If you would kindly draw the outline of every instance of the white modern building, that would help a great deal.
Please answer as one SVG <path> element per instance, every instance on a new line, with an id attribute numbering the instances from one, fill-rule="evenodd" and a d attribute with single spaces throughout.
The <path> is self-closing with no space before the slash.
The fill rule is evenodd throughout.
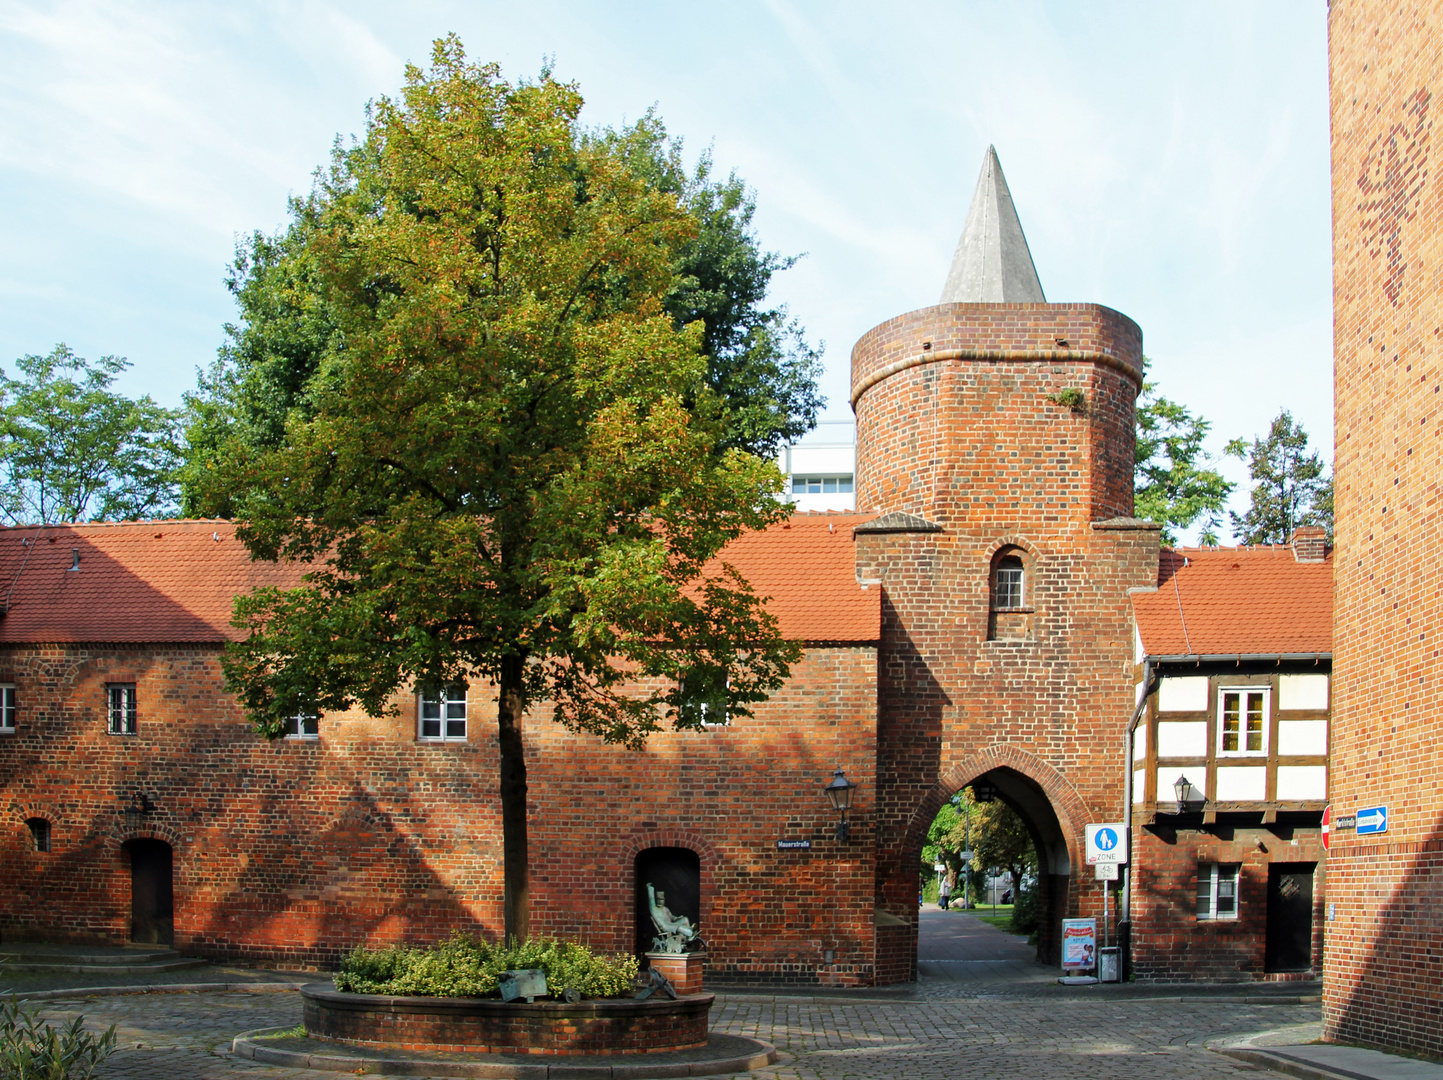
<path id="1" fill-rule="evenodd" d="M 783 446 L 778 458 L 778 466 L 788 480 L 783 497 L 802 511 L 855 511 L 855 426 L 850 421 L 828 422 L 823 421 L 801 444 Z"/>

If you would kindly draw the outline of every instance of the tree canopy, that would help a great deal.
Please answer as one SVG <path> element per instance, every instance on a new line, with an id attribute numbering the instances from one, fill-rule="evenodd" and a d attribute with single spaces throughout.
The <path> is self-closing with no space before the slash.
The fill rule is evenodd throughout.
<path id="1" fill-rule="evenodd" d="M 1309 438 L 1304 428 L 1284 408 L 1271 423 L 1268 434 L 1249 443 L 1239 437 L 1227 443 L 1227 454 L 1247 461 L 1252 486 L 1250 507 L 1244 514 L 1230 513 L 1232 531 L 1240 544 L 1287 544 L 1299 525 L 1322 525 L 1330 538 L 1333 531 L 1333 502 L 1332 483 L 1320 454 L 1309 451 Z"/>
<path id="2" fill-rule="evenodd" d="M 706 364 L 703 381 L 721 427 L 720 445 L 768 457 L 813 428 L 824 400 L 817 387 L 822 369 L 820 352 L 784 308 L 765 302 L 773 276 L 797 260 L 762 250 L 752 225 L 756 199 L 736 173 L 717 179 L 709 152 L 688 172 L 682 160 L 682 139 L 671 137 L 653 110 L 632 125 L 591 131 L 570 124 L 568 153 L 580 162 L 599 156 L 630 172 L 650 193 L 670 195 L 691 224 L 655 238 L 673 276 L 658 299 L 676 328 L 696 326 Z M 198 390 L 187 397 L 189 450 L 183 490 L 187 513 L 231 515 L 236 507 L 205 478 L 222 444 L 243 441 L 264 449 L 281 444 L 289 416 L 311 417 L 328 359 L 348 347 L 340 316 L 319 274 L 314 220 L 304 199 L 294 199 L 290 224 L 274 235 L 255 232 L 239 244 L 225 281 L 240 310 L 215 363 L 200 375 Z M 574 197 L 587 198 L 585 179 L 578 177 Z M 366 153 L 365 144 L 348 153 Z"/>
<path id="3" fill-rule="evenodd" d="M 374 103 L 361 141 L 339 146 L 262 266 L 240 265 L 242 310 L 265 333 L 235 335 L 247 363 L 220 370 L 215 386 L 242 386 L 240 411 L 226 415 L 236 398 L 209 398 L 211 438 L 190 478 L 190 497 L 205 507 L 233 506 L 242 538 L 257 558 L 304 563 L 304 585 L 239 598 L 235 620 L 248 634 L 224 659 L 228 682 L 263 733 L 274 738 L 297 711 L 361 706 L 375 715 L 394 714 L 397 691 L 481 679 L 497 687 L 507 936 L 528 934 L 523 714 L 544 698 L 565 726 L 635 748 L 664 722 L 695 729 L 721 709 L 738 716 L 781 684 L 799 653 L 737 573 L 715 559 L 728 540 L 786 516 L 776 467 L 739 447 L 734 413 L 712 384 L 702 321 L 674 319 L 665 303 L 687 285 L 676 258 L 701 232 L 680 195 L 638 174 L 623 139 L 581 137 L 578 90 L 544 72 L 535 82 L 506 83 L 495 66 L 470 63 L 454 37 L 436 42 L 429 70 L 409 67 L 400 97 Z"/>
<path id="4" fill-rule="evenodd" d="M 134 400 L 112 389 L 115 378 L 130 365 L 123 357 L 109 356 L 90 362 L 61 343 L 47 355 L 25 355 L 15 362 L 19 377 L 0 374 L 0 512 L 8 524 L 111 520 L 169 516 L 176 508 L 175 472 L 179 464 L 177 414 L 155 403 L 148 395 Z"/>
<path id="5" fill-rule="evenodd" d="M 1160 395 L 1154 382 L 1146 382 L 1136 410 L 1135 479 L 1135 516 L 1162 524 L 1162 541 L 1170 545 L 1179 541 L 1179 532 L 1200 523 L 1200 542 L 1215 545 L 1226 501 L 1235 485 L 1214 468 L 1202 445 L 1212 425 L 1183 406 Z"/>

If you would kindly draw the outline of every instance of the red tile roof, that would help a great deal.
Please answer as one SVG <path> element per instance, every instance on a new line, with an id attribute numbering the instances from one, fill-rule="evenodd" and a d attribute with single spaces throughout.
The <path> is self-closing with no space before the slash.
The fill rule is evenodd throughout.
<path id="1" fill-rule="evenodd" d="M 768 599 L 768 609 L 778 618 L 783 635 L 809 641 L 877 641 L 881 635 L 881 588 L 875 585 L 868 588 L 857 583 L 852 529 L 874 518 L 874 514 L 800 513 L 764 531 L 744 535 L 726 547 L 721 556 L 748 580 L 757 595 Z"/>
<path id="2" fill-rule="evenodd" d="M 0 529 L 0 604 L 9 592 L 8 611 L 0 621 L 0 643 L 110 643 L 221 642 L 241 636 L 229 625 L 234 597 L 262 585 L 288 587 L 297 584 L 305 568 L 251 561 L 229 522 L 179 520 Z M 855 578 L 852 528 L 872 515 L 797 514 L 787 522 L 738 539 L 722 554 L 768 602 L 785 635 L 813 641 L 876 641 L 880 636 L 880 589 L 860 587 Z M 79 551 L 79 569 L 71 572 L 72 550 Z"/>
<path id="3" fill-rule="evenodd" d="M 1181 655 L 1326 653 L 1332 650 L 1332 554 L 1322 562 L 1297 562 L 1290 546 L 1184 549 L 1161 552 L 1158 592 L 1134 594 L 1133 606 L 1138 630 L 1147 655 Z"/>
<path id="4" fill-rule="evenodd" d="M 298 582 L 300 567 L 252 562 L 230 523 L 219 521 L 155 521 L 0 529 L 0 603 L 8 593 L 8 609 L 0 623 L 0 642 L 63 642 L 130 643 L 219 642 L 238 638 L 241 633 L 230 626 L 233 597 L 261 585 L 289 586 Z M 79 568 L 72 571 L 73 551 L 79 552 Z"/>

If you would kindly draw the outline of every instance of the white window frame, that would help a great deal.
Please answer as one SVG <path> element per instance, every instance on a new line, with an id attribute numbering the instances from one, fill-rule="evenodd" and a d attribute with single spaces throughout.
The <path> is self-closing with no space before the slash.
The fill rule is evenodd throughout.
<path id="1" fill-rule="evenodd" d="M 107 697 L 107 733 L 112 735 L 135 736 L 138 728 L 137 715 L 137 689 L 135 683 L 111 683 L 106 685 Z"/>
<path id="2" fill-rule="evenodd" d="M 993 573 L 991 605 L 993 611 L 1002 612 L 1026 610 L 1026 562 L 1016 552 L 1001 556 L 994 565 Z M 1008 579 L 1007 599 L 1012 600 L 1015 586 L 1015 603 L 1003 603 L 1003 589 L 1004 573 Z M 1009 564 L 1015 559 L 1017 565 L 1003 565 L 1004 561 Z"/>
<path id="3" fill-rule="evenodd" d="M 430 743 L 467 742 L 467 686 L 463 683 L 452 683 L 434 690 L 417 690 L 417 740 Z M 435 723 L 436 734 L 427 734 L 426 727 L 428 723 Z M 428 706 L 435 706 L 436 716 L 426 717 Z M 459 723 L 459 733 L 452 728 Z"/>
<path id="4" fill-rule="evenodd" d="M 16 731 L 16 686 L 12 683 L 0 683 L 0 734 L 10 734 Z"/>
<path id="5" fill-rule="evenodd" d="M 789 494 L 854 494 L 854 474 L 828 475 L 798 475 L 790 477 Z"/>
<path id="6" fill-rule="evenodd" d="M 1216 741 L 1217 755 L 1221 758 L 1264 758 L 1268 756 L 1272 715 L 1270 686 L 1219 686 L 1216 701 Z M 1244 694 L 1259 694 L 1262 698 L 1261 748 L 1256 750 L 1246 749 L 1247 736 L 1245 699 L 1240 704 L 1238 733 L 1240 748 L 1236 750 L 1224 750 L 1224 697 L 1229 693 Z"/>
<path id="7" fill-rule="evenodd" d="M 285 738 L 289 740 L 300 740 L 313 741 L 319 739 L 319 714 L 315 712 L 308 712 L 302 711 L 287 718 Z"/>
<path id="8" fill-rule="evenodd" d="M 1196 917 L 1198 921 L 1235 921 L 1239 918 L 1240 864 L 1232 863 L 1199 863 L 1198 868 L 1196 898 L 1197 908 Z M 1225 901 L 1231 901 L 1231 911 L 1225 912 L 1219 910 L 1220 900 Z"/>

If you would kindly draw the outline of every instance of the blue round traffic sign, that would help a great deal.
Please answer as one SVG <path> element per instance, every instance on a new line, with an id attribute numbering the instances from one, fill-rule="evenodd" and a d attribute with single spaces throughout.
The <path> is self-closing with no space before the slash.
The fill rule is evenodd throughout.
<path id="1" fill-rule="evenodd" d="M 1095 837 L 1095 845 L 1101 851 L 1110 851 L 1117 847 L 1118 839 L 1118 835 L 1113 829 L 1104 827 L 1098 830 Z"/>

